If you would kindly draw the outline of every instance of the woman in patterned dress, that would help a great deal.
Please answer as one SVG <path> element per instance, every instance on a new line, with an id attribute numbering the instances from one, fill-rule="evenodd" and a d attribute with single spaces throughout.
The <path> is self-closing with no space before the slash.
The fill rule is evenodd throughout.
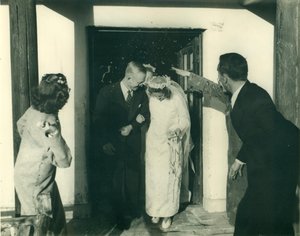
<path id="1" fill-rule="evenodd" d="M 55 179 L 56 171 L 56 167 L 66 168 L 70 166 L 72 159 L 69 148 L 66 143 L 61 134 L 61 129 L 58 116 L 58 112 L 66 103 L 69 97 L 69 89 L 65 76 L 61 74 L 46 74 L 42 79 L 39 86 L 35 89 L 32 101 L 32 105 L 17 122 L 18 131 L 21 137 L 21 141 L 14 172 L 16 191 L 21 204 L 21 216 L 36 216 L 37 220 L 35 230 L 40 232 L 34 232 L 38 235 L 61 235 L 66 233 L 65 229 L 66 223 L 64 211 Z M 23 235 L 30 234 L 30 225 L 23 231 Z"/>

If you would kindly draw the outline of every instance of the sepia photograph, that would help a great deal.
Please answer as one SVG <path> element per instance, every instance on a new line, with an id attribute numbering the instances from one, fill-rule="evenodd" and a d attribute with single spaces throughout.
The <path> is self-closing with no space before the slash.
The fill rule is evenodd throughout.
<path id="1" fill-rule="evenodd" d="M 1 236 L 32 236 L 55 235 L 86 236 L 147 236 L 224 235 L 228 236 L 277 235 L 300 235 L 299 215 L 300 207 L 300 63 L 299 58 L 300 46 L 300 0 L 86 0 L 0 0 L 0 88 L 2 112 L 0 126 L 0 210 Z"/>

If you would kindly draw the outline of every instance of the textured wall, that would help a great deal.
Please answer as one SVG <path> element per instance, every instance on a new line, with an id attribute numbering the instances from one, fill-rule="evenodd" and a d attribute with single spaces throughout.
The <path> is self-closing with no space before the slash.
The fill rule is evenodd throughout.
<path id="1" fill-rule="evenodd" d="M 298 126 L 300 129 L 300 50 L 300 0 L 277 0 L 276 36 L 276 78 L 275 89 L 276 103 L 278 108 L 284 115 L 288 119 Z M 298 221 L 295 225 L 295 229 L 296 235 L 299 235 L 299 216 Z M 298 187 L 298 215 L 300 211 L 300 192 Z"/>
<path id="2" fill-rule="evenodd" d="M 285 116 L 299 127 L 300 127 L 300 50 L 299 46 L 300 44 L 300 0 L 277 0 L 277 12 L 276 35 L 276 82 L 275 86 L 276 96 L 276 101 L 278 108 Z"/>

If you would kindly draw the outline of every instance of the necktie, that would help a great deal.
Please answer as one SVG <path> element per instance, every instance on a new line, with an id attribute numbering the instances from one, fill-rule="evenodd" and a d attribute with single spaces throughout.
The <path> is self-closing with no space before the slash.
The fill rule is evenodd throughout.
<path id="1" fill-rule="evenodd" d="M 127 96 L 126 101 L 129 105 L 131 103 L 133 96 L 132 98 L 132 94 L 131 90 L 128 90 L 127 92 Z"/>

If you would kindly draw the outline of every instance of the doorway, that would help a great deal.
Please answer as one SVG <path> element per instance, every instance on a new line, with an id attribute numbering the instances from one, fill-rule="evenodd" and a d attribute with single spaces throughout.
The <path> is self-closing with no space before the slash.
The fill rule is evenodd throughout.
<path id="1" fill-rule="evenodd" d="M 177 76 L 171 69 L 172 66 L 190 71 L 197 74 L 202 74 L 202 29 L 153 29 L 98 27 L 91 26 L 87 28 L 89 53 L 89 81 L 90 105 L 91 117 L 93 117 L 93 112 L 97 95 L 99 91 L 103 86 L 120 81 L 124 77 L 124 72 L 128 62 L 133 60 L 138 61 L 144 64 L 150 64 L 156 68 L 159 73 L 168 75 L 186 90 L 187 78 Z M 101 157 L 99 146 L 93 142 L 95 135 L 97 131 L 93 129 L 94 125 L 91 118 L 90 128 L 91 138 L 88 167 L 89 183 L 91 202 L 95 211 L 97 211 L 98 204 L 103 205 L 107 204 L 106 200 L 110 198 L 109 193 L 111 173 L 113 172 L 108 162 Z M 192 174 L 190 184 L 193 185 Z M 194 186 L 190 186 L 191 192 Z M 202 136 L 199 129 L 198 134 Z M 142 161 L 142 171 L 144 166 Z"/>

